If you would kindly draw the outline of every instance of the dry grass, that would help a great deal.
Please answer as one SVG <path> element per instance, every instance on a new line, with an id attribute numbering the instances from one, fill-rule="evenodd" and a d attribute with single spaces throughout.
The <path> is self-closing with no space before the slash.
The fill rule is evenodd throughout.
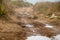
<path id="1" fill-rule="evenodd" d="M 22 29 L 24 28 L 22 28 L 18 25 L 14 23 L 10 23 L 6 21 L 0 20 L 0 40 L 24 40 L 26 35 L 26 32 Z"/>
<path id="2" fill-rule="evenodd" d="M 25 40 L 26 37 L 29 33 L 30 35 L 34 32 L 31 32 L 31 30 L 29 28 L 23 27 L 19 24 L 21 24 L 20 22 L 25 23 L 29 23 L 33 24 L 35 29 L 36 29 L 38 33 L 43 35 L 44 36 L 52 37 L 53 36 L 57 34 L 57 32 L 55 30 L 48 28 L 43 27 L 45 26 L 45 25 L 39 22 L 38 21 L 42 21 L 44 23 L 51 23 L 52 21 L 53 20 L 54 22 L 55 19 L 52 19 L 45 17 L 47 15 L 37 14 L 32 13 L 32 15 L 36 17 L 36 19 L 30 17 L 30 18 L 27 16 L 23 18 L 19 18 L 18 20 L 17 16 L 19 15 L 9 15 L 11 19 L 11 21 L 9 20 L 10 21 L 5 20 L 1 20 L 0 18 L 0 40 Z M 60 27 L 57 28 L 56 26 L 57 30 L 59 29 L 60 31 Z M 36 10 L 36 12 L 37 12 L 37 11 Z M 54 23 L 53 22 L 53 24 L 54 24 Z M 58 23 L 57 22 L 57 24 L 58 24 Z M 24 24 L 22 24 L 22 25 L 23 25 Z M 37 21 L 36 21 L 36 20 L 37 20 Z"/>

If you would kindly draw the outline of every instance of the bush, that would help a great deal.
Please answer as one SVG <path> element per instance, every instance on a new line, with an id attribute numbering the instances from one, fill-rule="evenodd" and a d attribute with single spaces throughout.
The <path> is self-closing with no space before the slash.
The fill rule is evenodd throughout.
<path id="1" fill-rule="evenodd" d="M 33 5 L 31 3 L 22 1 L 12 1 L 11 3 L 17 6 L 18 7 L 27 7 Z"/>
<path id="2" fill-rule="evenodd" d="M 12 13 L 13 11 L 11 7 L 11 6 L 7 1 L 5 2 L 9 4 L 6 4 L 3 2 L 4 3 L 0 3 L 0 18 L 9 19 L 9 14 L 12 14 L 10 13 L 14 14 Z M 9 8 L 8 6 L 9 5 Z"/>
<path id="3" fill-rule="evenodd" d="M 7 18 L 8 14 L 8 10 L 7 12 L 8 9 L 2 4 L 0 4 L 0 8 L 1 6 L 0 11 L 0 18 Z"/>

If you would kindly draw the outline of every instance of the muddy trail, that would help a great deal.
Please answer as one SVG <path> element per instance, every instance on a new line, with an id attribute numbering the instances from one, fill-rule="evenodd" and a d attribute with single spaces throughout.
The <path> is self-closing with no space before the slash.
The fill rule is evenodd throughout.
<path id="1" fill-rule="evenodd" d="M 56 29 L 54 25 L 51 25 L 48 21 L 41 19 L 41 20 L 33 15 L 31 14 L 33 13 L 29 14 L 29 12 L 24 12 L 26 11 L 22 12 L 22 13 L 17 11 L 15 15 L 11 17 L 13 20 L 12 22 L 7 22 L 3 23 L 5 22 L 1 23 L 0 24 L 3 26 L 0 28 L 4 28 L 2 29 L 0 29 L 0 40 L 45 40 L 45 39 L 48 40 L 55 40 L 55 36 L 58 35 L 59 35 L 59 33 L 58 29 Z M 6 28 L 5 26 L 6 24 Z M 58 40 L 60 40 L 59 38 Z M 20 10 L 19 9 L 19 11 L 20 11 Z M 28 11 L 28 10 L 27 9 L 27 11 Z M 18 26 L 17 27 L 17 25 L 18 25 Z M 8 28 L 8 26 L 9 26 L 9 27 Z M 1 32 L 1 30 L 2 30 L 2 31 Z M 35 38 L 36 38 L 37 39 L 35 39 Z"/>
<path id="2" fill-rule="evenodd" d="M 44 37 L 52 38 L 52 37 L 57 35 L 58 34 L 58 30 L 55 29 L 53 25 L 49 25 L 51 24 L 45 22 L 41 20 L 42 21 L 31 19 L 26 18 L 28 17 L 23 17 L 19 19 L 17 17 L 17 19 L 21 21 L 17 22 L 11 22 L 9 23 L 11 24 L 7 23 L 11 26 L 7 28 L 7 26 L 6 28 L 4 27 L 5 28 L 1 31 L 0 32 L 0 40 L 29 40 L 29 37 L 32 36 L 33 36 L 32 38 L 34 37 L 35 38 L 34 36 L 39 36 L 38 38 L 41 36 L 46 36 Z M 6 23 L 2 23 L 5 24 L 6 25 Z M 18 25 L 20 26 L 15 26 Z M 13 27 L 12 28 L 12 26 L 13 26 Z M 36 40 L 37 40 L 38 39 L 36 39 Z M 48 39 L 47 38 L 47 40 L 48 40 Z M 32 39 L 31 39 L 31 40 L 32 40 Z"/>

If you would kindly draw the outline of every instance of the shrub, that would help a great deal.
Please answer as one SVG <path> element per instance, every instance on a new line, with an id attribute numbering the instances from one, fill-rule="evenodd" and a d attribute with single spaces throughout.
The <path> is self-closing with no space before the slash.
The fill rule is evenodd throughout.
<path id="1" fill-rule="evenodd" d="M 12 13 L 13 11 L 11 5 L 6 1 L 2 2 L 0 4 L 0 18 L 4 19 L 2 18 L 7 19 L 9 19 L 9 14 L 12 14 L 10 13 L 14 14 Z M 6 3 L 8 3 L 9 4 L 4 4 Z M 8 5 L 9 5 L 9 6 L 8 7 Z M 4 2 L 5 2 L 5 3 L 4 3 Z"/>

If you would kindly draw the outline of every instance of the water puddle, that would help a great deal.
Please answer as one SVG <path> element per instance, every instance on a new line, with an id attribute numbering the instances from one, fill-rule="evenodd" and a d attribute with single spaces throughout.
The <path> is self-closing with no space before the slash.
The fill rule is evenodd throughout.
<path id="1" fill-rule="evenodd" d="M 44 36 L 36 35 L 38 36 L 31 36 L 27 37 L 27 39 L 25 40 L 60 40 L 60 35 L 55 36 L 51 38 Z"/>
<path id="2" fill-rule="evenodd" d="M 54 40 L 60 40 L 60 34 L 56 36 L 54 36 Z"/>
<path id="3" fill-rule="evenodd" d="M 33 27 L 33 25 L 29 24 L 24 25 L 29 28 Z"/>
<path id="4" fill-rule="evenodd" d="M 31 32 L 27 34 L 30 36 L 27 36 L 27 39 L 24 40 L 60 40 L 60 35 L 54 36 L 50 38 L 45 36 L 41 36 L 41 35 L 34 26 L 35 25 L 31 24 L 27 23 L 26 25 L 25 23 L 25 26 L 27 29 L 28 27 Z M 44 23 L 45 26 L 43 27 L 50 28 L 51 28 L 55 30 L 56 31 L 54 28 L 54 26 L 49 24 Z M 33 33 L 31 35 L 28 34 Z"/>
<path id="5" fill-rule="evenodd" d="M 50 28 L 52 28 L 55 27 L 49 24 L 45 24 L 45 27 Z"/>
<path id="6" fill-rule="evenodd" d="M 33 34 L 35 32 L 36 34 L 36 30 L 34 29 L 34 25 L 30 24 L 29 24 L 24 25 L 29 28 L 31 32 L 32 30 Z"/>
<path id="7" fill-rule="evenodd" d="M 29 36 L 29 38 L 28 36 L 26 40 L 52 40 L 50 38 L 43 36 Z"/>

